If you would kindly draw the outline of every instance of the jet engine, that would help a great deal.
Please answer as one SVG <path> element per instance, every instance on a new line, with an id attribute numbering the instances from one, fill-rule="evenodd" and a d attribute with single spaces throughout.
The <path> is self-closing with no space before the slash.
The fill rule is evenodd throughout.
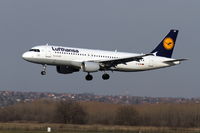
<path id="1" fill-rule="evenodd" d="M 99 70 L 100 68 L 100 67 L 99 63 L 91 62 L 84 62 L 83 61 L 82 66 L 83 71 L 88 72 L 95 72 Z"/>
<path id="2" fill-rule="evenodd" d="M 70 66 L 56 66 L 57 72 L 61 74 L 68 74 L 79 71 L 79 69 L 74 68 Z"/>

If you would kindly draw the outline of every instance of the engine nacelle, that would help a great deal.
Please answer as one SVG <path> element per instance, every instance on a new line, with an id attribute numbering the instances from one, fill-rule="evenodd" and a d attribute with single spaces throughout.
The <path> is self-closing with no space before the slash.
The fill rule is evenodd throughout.
<path id="1" fill-rule="evenodd" d="M 91 62 L 83 62 L 82 67 L 83 71 L 88 72 L 95 72 L 99 70 L 100 68 L 100 67 L 99 63 Z"/>
<path id="2" fill-rule="evenodd" d="M 73 68 L 69 66 L 56 66 L 57 72 L 63 74 L 68 74 L 79 71 L 79 69 Z"/>

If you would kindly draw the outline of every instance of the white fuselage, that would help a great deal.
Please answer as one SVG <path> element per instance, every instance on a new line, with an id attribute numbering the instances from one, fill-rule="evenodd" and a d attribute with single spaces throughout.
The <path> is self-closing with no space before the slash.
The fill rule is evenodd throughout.
<path id="1" fill-rule="evenodd" d="M 129 53 L 113 51 L 96 50 L 88 49 L 77 48 L 67 47 L 57 46 L 43 45 L 41 46 L 37 46 L 32 48 L 32 50 L 28 51 L 23 54 L 23 58 L 28 61 L 31 62 L 40 64 L 55 65 L 55 66 L 62 65 L 75 67 L 80 68 L 82 67 L 82 63 L 87 61 L 91 62 L 107 61 L 117 59 L 132 57 L 141 55 L 142 54 Z M 137 71 L 142 71 L 167 67 L 178 64 L 180 64 L 180 61 L 176 61 L 174 64 L 165 63 L 165 61 L 174 60 L 171 58 L 162 57 L 158 56 L 150 55 L 151 56 L 146 56 L 142 59 L 139 61 L 133 61 L 125 63 L 119 64 L 116 66 L 109 69 L 109 70 L 116 71 L 132 72 Z"/>

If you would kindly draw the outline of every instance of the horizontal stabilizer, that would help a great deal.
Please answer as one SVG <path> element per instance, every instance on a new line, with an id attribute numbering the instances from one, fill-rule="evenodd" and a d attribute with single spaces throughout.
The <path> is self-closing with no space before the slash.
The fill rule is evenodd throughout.
<path id="1" fill-rule="evenodd" d="M 176 65 L 181 63 L 181 61 L 189 60 L 187 59 L 175 59 L 173 60 L 164 61 L 164 63 L 171 65 Z"/>
<path id="2" fill-rule="evenodd" d="M 184 61 L 189 59 L 173 59 L 175 60 L 163 61 L 166 63 L 173 63 L 179 61 Z"/>

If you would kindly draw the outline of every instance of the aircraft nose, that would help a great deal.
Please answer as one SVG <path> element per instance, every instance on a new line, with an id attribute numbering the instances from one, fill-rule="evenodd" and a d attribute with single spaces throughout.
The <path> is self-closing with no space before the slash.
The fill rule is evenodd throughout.
<path id="1" fill-rule="evenodd" d="M 29 60 L 31 57 L 31 53 L 27 52 L 25 52 L 22 56 L 23 59 L 25 60 Z"/>

